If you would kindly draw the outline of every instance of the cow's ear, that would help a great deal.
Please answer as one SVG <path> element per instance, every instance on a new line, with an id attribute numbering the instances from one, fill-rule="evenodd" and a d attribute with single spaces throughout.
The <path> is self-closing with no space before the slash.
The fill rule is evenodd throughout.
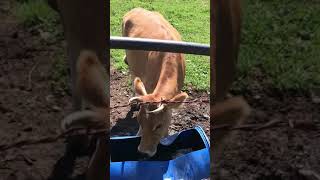
<path id="1" fill-rule="evenodd" d="M 134 81 L 134 87 L 136 94 L 139 94 L 137 95 L 142 96 L 147 95 L 147 93 L 145 89 L 145 87 L 143 83 L 140 78 L 136 77 Z"/>
<path id="2" fill-rule="evenodd" d="M 182 93 L 178 94 L 171 99 L 170 100 L 166 107 L 169 108 L 174 109 L 172 108 L 177 108 L 181 105 L 182 105 L 184 101 L 188 98 L 188 94 L 184 92 L 180 92 Z"/>

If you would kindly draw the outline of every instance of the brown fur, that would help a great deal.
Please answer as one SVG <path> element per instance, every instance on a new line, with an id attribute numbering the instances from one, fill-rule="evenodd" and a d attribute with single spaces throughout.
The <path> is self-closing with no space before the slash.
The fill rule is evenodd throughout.
<path id="1" fill-rule="evenodd" d="M 91 1 L 83 0 L 48 0 L 51 5 L 59 12 L 63 26 L 65 38 L 67 42 L 67 46 L 68 54 L 67 58 L 71 73 L 71 79 L 72 101 L 75 112 L 68 116 L 62 123 L 64 129 L 72 128 L 76 126 L 93 127 L 109 127 L 109 91 L 108 93 L 110 79 L 109 74 L 109 68 L 106 69 L 102 67 L 103 61 L 109 67 L 109 62 L 106 55 L 107 51 L 108 33 L 106 24 L 108 15 L 107 12 L 107 2 L 96 0 Z M 98 140 L 95 151 L 91 158 L 86 175 L 86 180 L 106 180 L 109 176 L 108 161 L 109 161 L 107 144 L 106 139 L 106 133 L 97 136 Z M 83 107 L 83 99 L 87 104 L 91 105 L 90 110 L 82 111 Z M 92 52 L 81 52 L 89 48 Z"/>
<path id="2" fill-rule="evenodd" d="M 82 51 L 79 58 L 77 66 L 77 72 L 78 76 L 77 85 L 77 90 L 79 91 L 79 95 L 85 99 L 88 102 L 97 107 L 106 107 L 109 100 L 109 94 L 107 86 L 108 86 L 106 70 L 102 65 L 95 53 L 88 51 Z"/>
<path id="3" fill-rule="evenodd" d="M 235 76 L 240 40 L 241 16 L 241 0 L 215 0 L 212 5 L 213 17 L 215 23 L 213 29 L 215 33 L 213 42 L 216 50 L 212 57 L 216 62 L 211 64 L 216 68 L 211 70 L 216 73 L 211 77 L 211 90 L 213 97 L 211 97 L 211 115 L 212 121 L 211 127 L 215 127 L 222 124 L 225 124 L 233 126 L 243 123 L 250 114 L 250 107 L 242 97 L 229 97 L 225 99 L 231 86 Z M 227 138 L 231 140 L 232 134 L 230 130 L 214 130 L 212 133 L 212 160 L 212 164 L 217 164 L 221 156 L 223 149 L 227 142 Z"/>
<path id="4" fill-rule="evenodd" d="M 86 50 L 83 50 L 81 53 L 77 62 L 77 89 L 79 94 L 91 108 L 90 110 L 82 110 L 72 113 L 65 118 L 62 122 L 62 129 L 66 130 L 77 127 L 94 128 L 109 128 L 109 107 L 108 102 L 109 96 L 109 92 L 107 92 L 107 82 L 106 84 L 107 75 L 97 56 L 96 56 L 94 52 Z M 105 166 L 106 161 L 101 161 L 105 158 L 107 158 L 106 134 L 102 133 L 98 138 L 96 149 L 88 167 L 90 168 L 87 175 L 87 179 L 93 179 L 93 177 L 96 177 L 96 171 L 104 172 L 106 174 L 107 169 L 102 170 Z"/>
<path id="5" fill-rule="evenodd" d="M 148 51 L 126 50 L 126 55 L 125 60 L 128 64 L 131 75 L 134 82 L 134 88 L 136 93 L 139 97 L 136 101 L 145 102 L 167 100 L 171 100 L 176 98 L 180 93 L 179 100 L 183 101 L 187 98 L 187 94 L 180 92 L 184 84 L 185 72 L 185 59 L 183 54 L 177 53 L 158 52 Z M 177 30 L 160 14 L 157 12 L 153 12 L 140 8 L 135 8 L 130 11 L 124 16 L 122 26 L 122 35 L 127 37 L 144 38 L 181 41 L 181 37 Z M 146 114 L 147 110 L 151 111 L 157 108 L 157 106 L 143 106 L 138 115 L 138 119 L 140 126 L 138 134 L 142 136 L 142 138 L 138 150 L 151 156 L 155 153 L 160 138 L 167 135 L 171 117 L 171 110 L 176 107 L 166 106 L 160 113 Z M 157 126 L 161 126 L 155 131 L 151 131 Z"/>
<path id="6" fill-rule="evenodd" d="M 91 108 L 91 110 L 85 110 L 77 111 L 66 117 L 62 122 L 62 127 L 65 131 L 70 128 L 74 128 L 76 125 L 87 127 L 94 127 L 107 128 L 109 123 L 108 122 L 108 118 L 109 118 L 107 110 L 109 109 L 108 103 L 109 96 L 109 92 L 107 92 L 106 84 L 107 75 L 97 56 L 96 56 L 94 52 L 86 50 L 83 50 L 80 55 L 77 64 L 77 89 L 80 95 Z"/>

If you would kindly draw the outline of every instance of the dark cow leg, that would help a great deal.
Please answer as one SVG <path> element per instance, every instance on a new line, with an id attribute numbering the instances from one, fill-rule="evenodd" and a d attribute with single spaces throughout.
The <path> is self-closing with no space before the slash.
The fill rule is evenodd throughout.
<path id="1" fill-rule="evenodd" d="M 127 62 L 126 54 L 123 59 L 123 61 L 126 62 L 124 63 L 128 65 L 128 60 Z"/>
<path id="2" fill-rule="evenodd" d="M 71 73 L 70 76 L 71 82 L 72 100 L 73 110 L 76 111 L 83 109 L 83 105 L 81 97 L 77 94 L 76 83 L 76 65 L 79 54 L 81 50 L 87 48 L 96 50 L 101 59 L 106 59 L 104 54 L 106 41 L 103 36 L 97 37 L 92 37 L 95 35 L 104 35 L 108 34 L 104 32 L 103 23 L 97 22 L 106 17 L 100 13 L 98 18 L 90 21 L 86 15 L 85 11 L 91 11 L 95 8 L 100 7 L 103 2 L 78 0 L 47 0 L 49 6 L 59 13 L 63 27 L 68 46 L 68 54 L 67 58 Z M 74 168 L 76 158 L 80 156 L 91 154 L 89 149 L 91 147 L 95 148 L 95 141 L 90 142 L 89 136 L 85 135 L 68 137 L 66 141 L 66 151 L 63 157 L 56 163 L 50 179 L 66 179 L 71 175 Z M 93 31 L 92 34 L 89 32 Z"/>
<path id="3" fill-rule="evenodd" d="M 88 136 L 84 135 L 82 136 L 78 136 L 68 137 L 66 140 L 66 151 L 63 157 L 59 159 L 57 163 L 56 163 L 52 172 L 52 173 L 48 179 L 51 180 L 57 179 L 66 180 L 72 173 L 74 168 L 75 162 L 75 161 L 78 156 L 85 155 L 87 152 L 89 141 Z M 71 78 L 72 101 L 72 102 L 74 110 L 78 110 L 82 108 L 82 106 L 81 99 L 76 95 L 74 77 Z M 47 0 L 48 5 L 54 10 L 60 14 L 60 10 L 58 9 L 58 5 L 56 0 Z M 71 70 L 71 76 L 75 74 L 75 64 L 69 62 L 69 66 Z"/>

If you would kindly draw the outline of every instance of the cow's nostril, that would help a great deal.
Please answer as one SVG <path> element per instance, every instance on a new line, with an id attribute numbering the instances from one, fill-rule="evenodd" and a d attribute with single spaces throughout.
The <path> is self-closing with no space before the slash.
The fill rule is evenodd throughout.
<path id="1" fill-rule="evenodd" d="M 155 153 L 154 153 L 150 151 L 141 149 L 139 145 L 138 150 L 139 153 L 141 158 L 142 157 L 149 158 L 153 156 Z"/>
<path id="2" fill-rule="evenodd" d="M 140 152 L 140 154 L 144 157 L 149 157 L 149 154 L 147 153 Z"/>
<path id="3" fill-rule="evenodd" d="M 140 152 L 139 153 L 139 160 L 146 160 L 150 158 L 150 157 L 148 153 Z"/>

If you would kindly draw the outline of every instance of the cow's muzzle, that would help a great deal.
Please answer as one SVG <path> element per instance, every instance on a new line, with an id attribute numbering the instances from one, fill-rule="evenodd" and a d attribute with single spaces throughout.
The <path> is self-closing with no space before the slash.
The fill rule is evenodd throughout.
<path id="1" fill-rule="evenodd" d="M 146 148 L 144 148 L 139 145 L 138 148 L 139 153 L 143 156 L 148 157 L 152 157 L 156 154 L 157 150 L 157 148 L 151 148 L 151 150 Z"/>

